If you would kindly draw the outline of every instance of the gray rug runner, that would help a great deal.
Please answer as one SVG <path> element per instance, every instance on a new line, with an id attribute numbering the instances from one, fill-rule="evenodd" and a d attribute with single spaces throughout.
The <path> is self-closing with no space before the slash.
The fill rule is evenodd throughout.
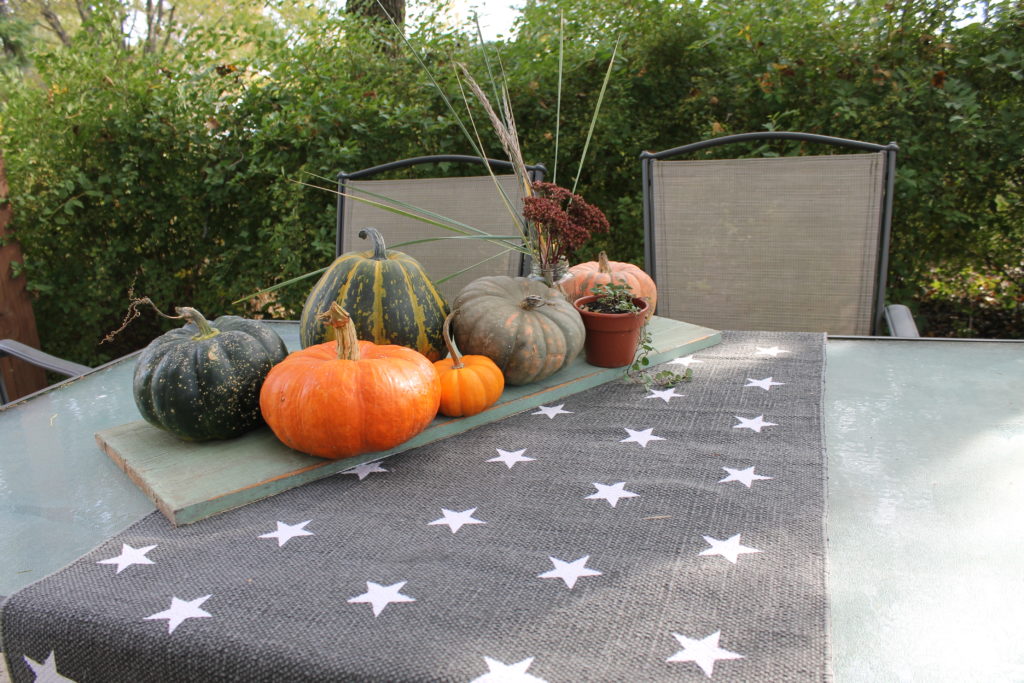
<path id="1" fill-rule="evenodd" d="M 635 384 L 611 383 L 545 407 L 176 530 L 156 512 L 68 567 L 10 597 L 0 613 L 1 642 L 15 683 L 30 681 L 489 681 L 817 681 L 829 679 L 823 524 L 825 480 L 821 416 L 824 346 L 822 334 L 727 333 L 722 344 L 683 360 L 693 369 L 693 380 L 669 392 L 652 393 Z"/>

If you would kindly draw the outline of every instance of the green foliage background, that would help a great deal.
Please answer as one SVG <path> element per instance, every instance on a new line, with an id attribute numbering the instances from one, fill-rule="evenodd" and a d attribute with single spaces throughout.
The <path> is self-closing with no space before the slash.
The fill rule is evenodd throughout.
<path id="1" fill-rule="evenodd" d="M 111 31 L 82 31 L 69 49 L 27 44 L 32 68 L 6 63 L 0 71 L 0 145 L 6 158 L 17 233 L 45 350 L 93 365 L 144 345 L 167 324 L 143 315 L 112 343 L 98 342 L 121 323 L 131 294 L 149 296 L 165 309 L 188 303 L 207 313 L 296 317 L 313 280 L 277 291 L 272 298 L 235 305 L 230 302 L 273 283 L 322 267 L 333 257 L 334 195 L 296 181 L 330 184 L 335 173 L 420 154 L 469 152 L 468 146 L 420 65 L 387 29 L 322 9 L 284 25 L 268 21 L 193 27 L 181 41 L 156 54 L 126 49 Z M 498 44 L 527 160 L 554 168 L 559 12 L 565 12 L 565 58 L 558 182 L 570 186 L 616 35 L 623 39 L 579 191 L 607 212 L 614 229 L 578 254 L 583 261 L 605 248 L 614 259 L 642 263 L 639 154 L 722 134 L 768 129 L 797 130 L 899 145 L 889 300 L 912 303 L 924 331 L 943 335 L 1024 337 L 1024 189 L 1024 11 L 1019 1 L 992 5 L 986 22 L 955 23 L 956 3 L 807 0 L 685 3 L 648 0 L 535 0 L 525 8 L 516 39 Z M 411 32 L 411 40 L 454 101 L 461 101 L 452 74 L 453 61 L 465 61 L 476 75 L 486 73 L 479 47 L 469 36 L 429 21 Z M 762 148 L 751 152 L 788 155 L 800 149 Z"/>

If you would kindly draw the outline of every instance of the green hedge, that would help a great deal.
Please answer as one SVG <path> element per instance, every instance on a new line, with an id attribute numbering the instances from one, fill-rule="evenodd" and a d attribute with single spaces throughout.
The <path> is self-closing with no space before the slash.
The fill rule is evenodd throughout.
<path id="1" fill-rule="evenodd" d="M 79 33 L 72 48 L 34 52 L 32 72 L 1 69 L 0 143 L 6 158 L 17 232 L 45 350 L 92 365 L 139 347 L 167 325 L 144 315 L 109 344 L 99 340 L 119 326 L 131 295 L 149 296 L 164 308 L 188 303 L 212 316 L 228 313 L 296 317 L 311 281 L 244 305 L 231 302 L 259 288 L 326 265 L 333 255 L 334 195 L 304 183 L 330 186 L 336 173 L 423 153 L 468 152 L 468 146 L 416 59 L 382 39 L 381 28 L 322 12 L 304 25 L 197 27 L 180 48 L 157 55 L 125 50 L 101 33 Z M 528 161 L 553 167 L 560 8 L 566 13 L 565 58 L 558 182 L 571 185 L 615 35 L 623 39 L 579 189 L 608 213 L 614 230 L 577 254 L 584 260 L 603 247 L 620 260 L 643 262 L 638 154 L 725 133 L 767 129 L 800 130 L 900 145 L 889 298 L 913 302 L 926 329 L 945 334 L 1024 335 L 1020 312 L 1024 279 L 1021 246 L 1024 241 L 1024 15 L 1018 2 L 1000 6 L 987 23 L 953 26 L 954 4 L 873 2 L 852 8 L 832 2 L 670 4 L 649 0 L 534 2 L 526 10 L 516 39 L 499 47 Z M 476 74 L 486 73 L 480 50 L 465 36 L 427 25 L 411 37 L 427 64 L 457 102 L 452 63 L 465 60 Z"/>

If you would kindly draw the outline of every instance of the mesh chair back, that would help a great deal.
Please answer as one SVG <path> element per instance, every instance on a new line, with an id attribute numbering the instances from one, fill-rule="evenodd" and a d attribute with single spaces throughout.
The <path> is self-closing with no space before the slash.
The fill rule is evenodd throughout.
<path id="1" fill-rule="evenodd" d="M 648 267 L 659 288 L 658 314 L 717 329 L 816 331 L 834 334 L 870 335 L 879 327 L 888 235 L 886 212 L 888 151 L 818 156 L 708 160 L 650 160 L 647 170 L 647 233 Z"/>
<path id="2" fill-rule="evenodd" d="M 493 235 L 514 236 L 518 230 L 490 175 L 483 176 L 385 180 L 348 180 L 347 185 L 354 190 L 361 188 L 459 221 Z M 416 258 L 423 266 L 430 278 L 435 281 L 476 265 L 469 270 L 437 286 L 449 304 L 467 283 L 485 275 L 520 276 L 523 262 L 521 253 L 492 241 L 473 239 L 446 239 L 405 246 L 397 249 Z M 339 234 L 340 253 L 371 248 L 368 242 L 359 238 L 358 233 L 364 227 L 378 228 L 388 246 L 426 237 L 452 237 L 456 233 L 387 211 L 349 198 L 343 205 L 343 226 Z M 510 199 L 516 212 L 521 214 L 523 193 L 513 175 L 496 175 L 497 179 Z"/>

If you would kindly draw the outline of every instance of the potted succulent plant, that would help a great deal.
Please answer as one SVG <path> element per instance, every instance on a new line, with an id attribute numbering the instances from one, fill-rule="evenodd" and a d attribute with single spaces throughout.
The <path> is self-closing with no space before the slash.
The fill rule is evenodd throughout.
<path id="1" fill-rule="evenodd" d="M 623 367 L 633 363 L 650 303 L 644 298 L 636 296 L 628 285 L 620 283 L 606 283 L 592 287 L 593 294 L 576 299 L 574 305 L 582 317 L 586 333 L 584 348 L 587 362 L 600 367 Z"/>

